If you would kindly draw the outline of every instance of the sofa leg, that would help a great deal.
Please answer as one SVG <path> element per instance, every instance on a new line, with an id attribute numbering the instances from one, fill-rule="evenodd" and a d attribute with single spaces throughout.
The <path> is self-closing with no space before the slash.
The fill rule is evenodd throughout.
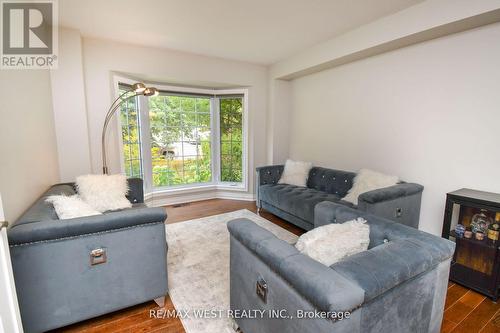
<path id="1" fill-rule="evenodd" d="M 257 215 L 260 215 L 261 208 L 259 207 L 257 207 Z"/>
<path id="2" fill-rule="evenodd" d="M 164 296 L 154 299 L 154 301 L 158 306 L 163 308 L 165 305 L 165 296 Z"/>

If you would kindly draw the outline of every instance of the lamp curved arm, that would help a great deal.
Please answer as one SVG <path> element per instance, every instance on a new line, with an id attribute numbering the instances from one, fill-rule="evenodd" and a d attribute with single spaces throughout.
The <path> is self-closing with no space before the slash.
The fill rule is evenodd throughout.
<path id="1" fill-rule="evenodd" d="M 128 98 L 123 99 L 121 98 L 127 94 L 131 93 L 132 91 L 127 90 L 118 96 L 113 102 L 108 110 L 107 114 L 106 115 L 105 119 L 107 119 L 112 115 L 114 111 L 113 110 L 116 105 L 115 105 L 118 101 L 123 100 L 118 104 L 120 104 L 124 101 L 128 99 Z"/>
<path id="2" fill-rule="evenodd" d="M 122 99 L 122 97 L 129 93 L 133 92 L 129 90 L 128 90 L 124 92 L 117 97 L 113 102 L 108 110 L 107 115 L 106 113 L 106 117 L 107 119 L 108 115 L 114 107 L 117 102 Z"/>
<path id="3" fill-rule="evenodd" d="M 131 98 L 138 96 L 139 94 L 135 93 L 125 98 L 121 98 L 126 94 L 131 92 L 127 91 L 122 94 L 113 102 L 108 111 L 106 115 L 102 132 L 101 140 L 102 150 L 102 156 L 103 174 L 108 174 L 107 158 L 106 149 L 106 136 L 107 128 L 112 117 L 118 109 L 123 103 Z"/>

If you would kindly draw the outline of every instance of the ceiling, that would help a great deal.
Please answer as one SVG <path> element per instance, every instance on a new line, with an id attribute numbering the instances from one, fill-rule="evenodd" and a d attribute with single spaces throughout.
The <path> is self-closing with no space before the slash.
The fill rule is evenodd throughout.
<path id="1" fill-rule="evenodd" d="M 83 36 L 101 38 L 148 46 L 180 50 L 204 55 L 268 65 L 292 55 L 304 49 L 384 16 L 388 15 L 418 3 L 423 0 L 140 0 L 65 0 L 59 2 L 59 25 L 80 30 Z"/>

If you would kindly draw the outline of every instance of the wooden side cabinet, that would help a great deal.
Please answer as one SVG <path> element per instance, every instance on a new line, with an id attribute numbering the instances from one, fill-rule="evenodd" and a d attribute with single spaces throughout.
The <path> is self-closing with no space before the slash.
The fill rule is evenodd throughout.
<path id="1" fill-rule="evenodd" d="M 474 233 L 470 239 L 459 235 L 454 231 L 458 223 L 464 225 L 467 229 L 471 229 L 473 218 L 479 214 L 492 222 L 500 211 L 500 194 L 486 192 L 467 189 L 461 189 L 447 194 L 442 236 L 456 243 L 456 249 L 451 263 L 450 280 L 486 295 L 496 301 L 499 295 L 500 277 L 500 241 L 491 240 L 485 234 L 483 240 L 477 240 Z"/>

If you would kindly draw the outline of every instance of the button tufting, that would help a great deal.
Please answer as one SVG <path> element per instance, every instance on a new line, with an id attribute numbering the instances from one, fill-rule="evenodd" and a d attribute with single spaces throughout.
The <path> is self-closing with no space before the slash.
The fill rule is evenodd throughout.
<path id="1" fill-rule="evenodd" d="M 270 175 L 271 175 L 271 171 L 268 171 L 267 174 Z"/>
<path id="2" fill-rule="evenodd" d="M 325 175 L 323 175 L 322 178 L 325 178 Z"/>
<path id="3" fill-rule="evenodd" d="M 333 177 L 334 182 L 336 179 L 336 177 Z"/>
<path id="4" fill-rule="evenodd" d="M 383 242 L 386 243 L 388 243 L 390 241 L 386 238 L 384 238 Z"/>
<path id="5" fill-rule="evenodd" d="M 348 181 L 346 178 L 344 182 L 347 183 Z"/>

